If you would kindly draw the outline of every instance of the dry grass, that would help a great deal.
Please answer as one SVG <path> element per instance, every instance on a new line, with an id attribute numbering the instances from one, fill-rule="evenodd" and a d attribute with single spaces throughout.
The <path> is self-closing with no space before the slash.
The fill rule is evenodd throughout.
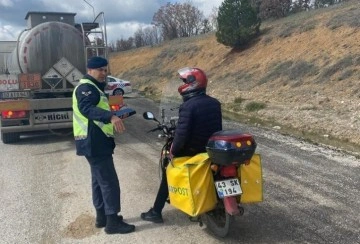
<path id="1" fill-rule="evenodd" d="M 262 26 L 262 35 L 245 50 L 236 51 L 217 43 L 214 33 L 197 37 L 180 39 L 166 43 L 158 47 L 146 47 L 131 51 L 112 54 L 110 61 L 113 75 L 130 80 L 136 88 L 152 96 L 160 95 L 162 86 L 170 79 L 177 79 L 176 70 L 186 66 L 199 66 L 207 72 L 209 79 L 208 93 L 220 99 L 226 109 L 236 108 L 236 114 L 247 114 L 246 104 L 251 103 L 266 104 L 266 107 L 259 110 L 253 115 L 265 121 L 274 120 L 278 123 L 297 131 L 321 134 L 325 133 L 334 138 L 360 145 L 360 116 L 359 112 L 360 100 L 359 82 L 360 78 L 360 33 L 359 29 L 360 1 L 353 1 L 347 4 L 338 5 L 334 7 L 301 13 L 280 20 L 264 22 Z M 247 102 L 241 102 L 241 106 L 235 101 L 238 97 Z"/>

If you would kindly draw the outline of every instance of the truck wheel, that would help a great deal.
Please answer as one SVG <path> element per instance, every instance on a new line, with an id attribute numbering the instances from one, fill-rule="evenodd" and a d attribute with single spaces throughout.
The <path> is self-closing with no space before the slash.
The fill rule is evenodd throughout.
<path id="1" fill-rule="evenodd" d="M 19 141 L 20 139 L 20 134 L 18 133 L 1 133 L 1 138 L 4 144 L 14 143 Z"/>

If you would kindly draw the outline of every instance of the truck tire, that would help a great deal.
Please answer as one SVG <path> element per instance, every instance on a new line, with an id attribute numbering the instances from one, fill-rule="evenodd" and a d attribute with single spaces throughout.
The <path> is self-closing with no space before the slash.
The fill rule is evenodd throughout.
<path id="1" fill-rule="evenodd" d="M 20 139 L 20 134 L 18 133 L 1 133 L 1 138 L 4 144 L 14 143 L 19 141 Z"/>

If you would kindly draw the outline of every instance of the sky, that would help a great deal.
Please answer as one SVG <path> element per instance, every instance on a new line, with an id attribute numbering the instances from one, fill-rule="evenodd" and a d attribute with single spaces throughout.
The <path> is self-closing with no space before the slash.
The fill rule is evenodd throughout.
<path id="1" fill-rule="evenodd" d="M 56 0 L 0 0 L 0 41 L 16 41 L 19 33 L 26 28 L 26 24 L 25 17 L 28 11 L 66 12 L 76 13 L 75 20 L 76 23 L 87 22 L 92 22 L 94 18 L 94 12 L 96 16 L 99 12 L 104 12 L 107 29 L 108 42 L 114 42 L 122 38 L 126 39 L 134 34 L 139 27 L 146 27 L 151 23 L 154 13 L 168 2 L 175 3 L 180 3 L 189 2 L 189 0 Z M 190 0 L 191 4 L 199 9 L 206 17 L 210 15 L 214 7 L 219 7 L 223 0 Z"/>

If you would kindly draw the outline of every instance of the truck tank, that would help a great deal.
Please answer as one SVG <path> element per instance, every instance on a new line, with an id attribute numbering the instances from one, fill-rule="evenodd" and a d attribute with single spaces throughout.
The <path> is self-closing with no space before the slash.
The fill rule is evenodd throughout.
<path id="1" fill-rule="evenodd" d="M 31 11 L 26 14 L 27 29 L 22 32 L 10 48 L 6 49 L 6 66 L 2 69 L 6 72 L 0 75 L 5 78 L 0 91 L 0 125 L 1 139 L 5 144 L 19 141 L 22 133 L 48 130 L 57 135 L 59 129 L 72 129 L 72 97 L 74 89 L 86 72 L 85 62 L 94 55 L 107 57 L 106 25 L 103 11 L 91 22 L 84 22 L 80 24 L 75 23 L 75 13 L 57 12 L 37 12 Z M 122 98 L 110 96 L 109 103 L 112 108 L 123 107 Z"/>
<path id="2" fill-rule="evenodd" d="M 65 58 L 68 62 L 82 73 L 85 73 L 84 47 L 82 33 L 76 28 L 66 23 L 53 21 L 42 23 L 22 33 L 18 41 L 16 49 L 12 53 L 7 61 L 7 65 L 10 74 L 29 73 L 39 73 L 43 76 L 47 72 L 57 63 L 61 60 Z"/>

